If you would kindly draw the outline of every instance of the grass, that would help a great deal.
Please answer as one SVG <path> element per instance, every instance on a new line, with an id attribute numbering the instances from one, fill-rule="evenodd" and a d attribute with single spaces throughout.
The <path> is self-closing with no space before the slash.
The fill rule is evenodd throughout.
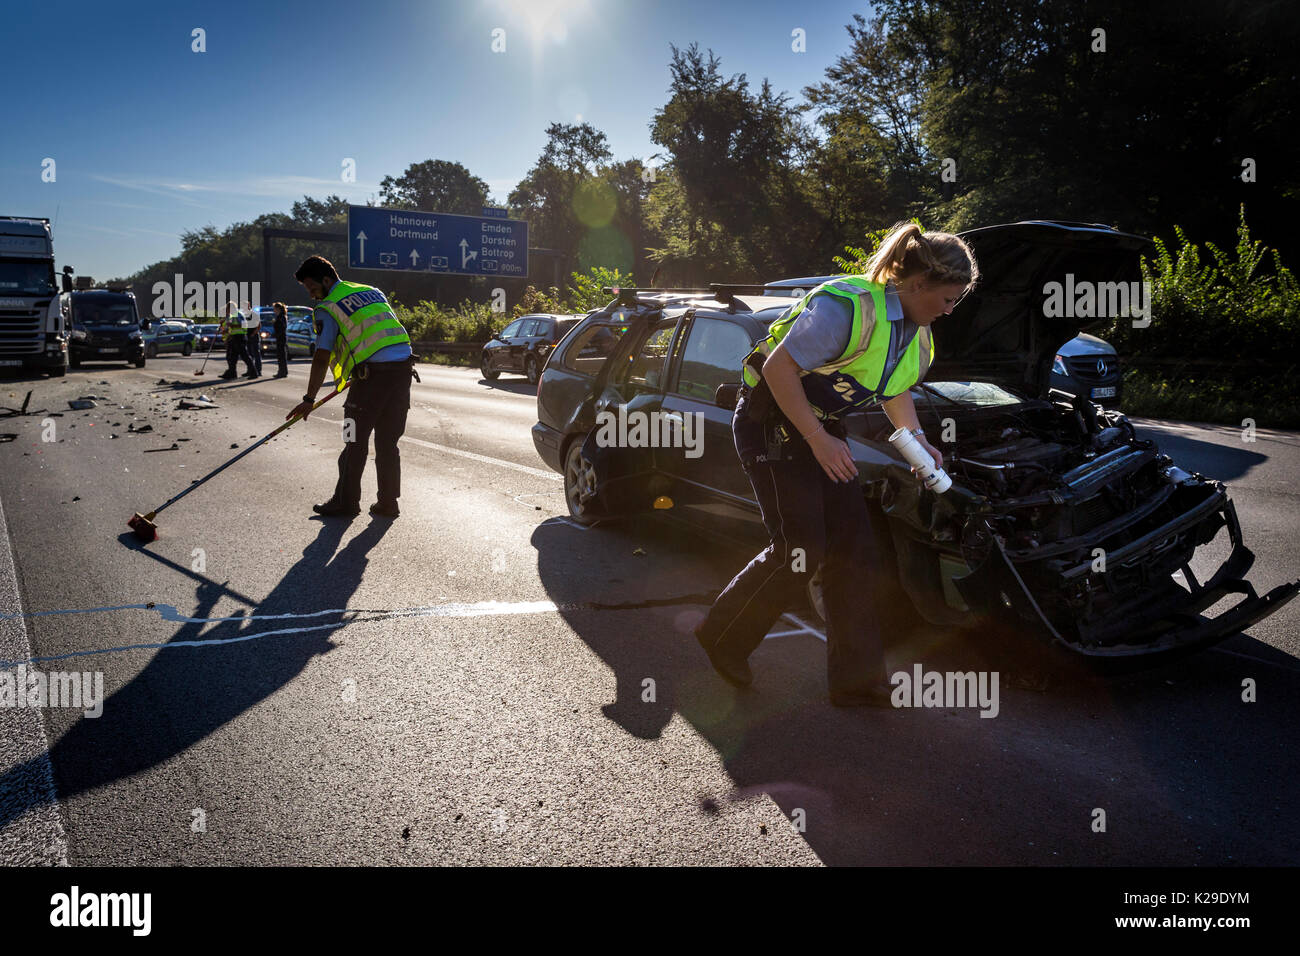
<path id="1" fill-rule="evenodd" d="M 1291 379 L 1256 378 L 1238 382 L 1223 379 L 1191 376 L 1172 378 L 1150 369 L 1129 369 L 1124 376 L 1122 408 L 1127 415 L 1229 425 L 1240 427 L 1245 419 L 1253 419 L 1257 428 L 1300 429 L 1300 387 Z"/>
<path id="2" fill-rule="evenodd" d="M 416 350 L 417 362 L 423 363 L 456 367 L 478 367 L 479 358 L 477 353 L 461 353 L 457 354 L 436 352 L 423 352 Z"/>

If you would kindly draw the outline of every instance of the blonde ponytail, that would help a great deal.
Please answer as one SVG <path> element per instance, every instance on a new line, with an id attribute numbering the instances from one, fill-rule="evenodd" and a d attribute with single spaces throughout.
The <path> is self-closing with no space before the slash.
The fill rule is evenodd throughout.
<path id="1" fill-rule="evenodd" d="M 919 276 L 930 284 L 952 284 L 973 285 L 978 279 L 978 269 L 973 253 L 968 245 L 958 237 L 947 233 L 925 232 L 914 221 L 896 224 L 869 261 L 865 274 L 870 281 L 877 283 Z"/>

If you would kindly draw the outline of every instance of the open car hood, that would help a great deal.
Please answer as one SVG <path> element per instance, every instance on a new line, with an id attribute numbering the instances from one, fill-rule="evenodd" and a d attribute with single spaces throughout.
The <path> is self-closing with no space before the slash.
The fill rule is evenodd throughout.
<path id="1" fill-rule="evenodd" d="M 1125 283 L 1129 294 L 1140 289 L 1139 256 L 1152 252 L 1153 244 L 1145 237 L 1119 232 L 1105 225 L 1049 221 L 1026 221 L 975 229 L 958 234 L 973 248 L 981 275 L 976 287 L 935 328 L 936 358 L 928 379 L 992 381 L 1034 397 L 1042 393 L 1056 350 L 1083 330 L 1109 321 L 1116 301 L 1107 295 L 1091 302 L 1079 300 L 1084 283 Z M 1061 284 L 1053 303 L 1045 289 L 1049 283 Z"/>

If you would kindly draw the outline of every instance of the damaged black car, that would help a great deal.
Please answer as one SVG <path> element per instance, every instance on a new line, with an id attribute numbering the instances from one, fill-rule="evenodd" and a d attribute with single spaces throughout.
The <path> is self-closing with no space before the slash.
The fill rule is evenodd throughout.
<path id="1" fill-rule="evenodd" d="M 1086 658 L 1131 658 L 1203 647 L 1243 630 L 1285 605 L 1300 589 L 1300 580 L 1259 595 L 1245 576 L 1253 562 L 1225 486 L 1211 477 L 1186 472 L 1136 431 L 1122 413 L 1047 389 L 1053 357 L 1061 343 L 1117 314 L 1142 322 L 1139 258 L 1149 241 L 1092 223 L 1023 222 L 963 232 L 980 263 L 981 281 L 936 328 L 936 363 L 912 395 L 927 437 L 944 455 L 953 486 L 941 495 L 923 488 L 886 439 L 894 428 L 878 406 L 843 419 L 880 545 L 899 570 L 896 580 L 921 618 L 941 627 L 1006 627 Z M 758 508 L 733 447 L 730 421 L 741 379 L 741 362 L 794 297 L 816 285 L 817 278 L 750 286 L 713 285 L 709 290 L 613 290 L 615 301 L 584 319 L 550 358 L 539 382 L 535 447 L 550 467 L 562 473 L 570 516 L 581 524 L 658 507 L 724 533 L 763 537 Z M 1223 533 L 1228 557 L 1202 580 L 1192 571 L 1193 556 Z M 1064 294 L 1078 289 L 1101 290 L 1091 303 Z M 1208 615 L 1220 601 L 1237 598 L 1226 610 Z M 1110 313 L 1096 299 L 1108 294 Z"/>

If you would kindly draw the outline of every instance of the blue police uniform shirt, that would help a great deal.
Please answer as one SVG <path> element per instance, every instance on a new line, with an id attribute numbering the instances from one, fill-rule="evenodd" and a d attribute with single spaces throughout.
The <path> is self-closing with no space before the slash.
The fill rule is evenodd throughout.
<path id="1" fill-rule="evenodd" d="M 323 322 L 316 344 L 317 349 L 331 350 L 339 333 L 337 323 L 333 316 L 327 310 L 316 308 L 315 313 Z M 366 363 L 380 363 L 404 361 L 411 357 L 412 351 L 409 342 L 396 343 L 382 347 L 368 359 Z"/>
<path id="2" fill-rule="evenodd" d="M 853 315 L 852 303 L 844 297 L 831 294 L 824 294 L 813 297 L 788 330 L 782 342 L 787 352 L 802 370 L 814 369 L 838 360 L 849 346 Z M 892 280 L 885 285 L 886 321 L 894 322 L 903 320 L 901 304 L 894 285 Z"/>

